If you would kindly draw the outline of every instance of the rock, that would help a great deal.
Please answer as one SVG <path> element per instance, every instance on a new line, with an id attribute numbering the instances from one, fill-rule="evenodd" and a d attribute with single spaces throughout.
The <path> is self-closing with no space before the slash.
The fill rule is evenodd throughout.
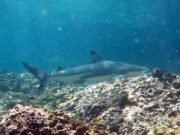
<path id="1" fill-rule="evenodd" d="M 167 83 L 168 81 L 169 83 L 174 82 L 172 81 L 176 79 L 176 75 L 168 72 L 165 72 L 158 68 L 155 68 L 152 73 L 152 75 L 154 78 L 158 78 L 159 80 Z"/>
<path id="2" fill-rule="evenodd" d="M 87 127 L 83 125 L 84 126 L 78 126 L 76 129 L 75 135 L 84 135 L 84 133 L 89 129 Z"/>
<path id="3" fill-rule="evenodd" d="M 124 108 L 126 104 L 127 105 L 129 102 L 128 97 L 128 93 L 124 91 L 123 91 L 119 93 L 117 99 L 116 99 L 118 103 L 118 106 L 122 108 Z"/>
<path id="4" fill-rule="evenodd" d="M 90 115 L 92 117 L 96 117 L 101 113 L 104 108 L 104 105 L 96 103 L 95 104 L 94 103 L 88 112 L 87 115 Z"/>
<path id="5" fill-rule="evenodd" d="M 177 79 L 173 81 L 173 87 L 176 89 L 180 89 L 180 77 L 178 78 Z"/>
<path id="6" fill-rule="evenodd" d="M 116 132 L 112 132 L 107 135 L 117 135 L 117 133 Z"/>
<path id="7" fill-rule="evenodd" d="M 157 108 L 159 107 L 159 106 L 158 102 L 153 102 L 150 104 L 145 106 L 144 109 L 144 110 L 148 111 L 152 111 Z"/>
<path id="8" fill-rule="evenodd" d="M 179 128 L 175 130 L 175 135 L 180 135 L 180 128 Z"/>
<path id="9" fill-rule="evenodd" d="M 178 121 L 177 120 L 176 125 L 180 127 L 180 121 Z"/>
<path id="10" fill-rule="evenodd" d="M 180 90 L 177 90 L 176 93 L 177 97 L 179 97 L 180 95 Z"/>
<path id="11" fill-rule="evenodd" d="M 176 135 L 174 133 L 174 129 L 166 127 L 157 127 L 155 128 L 154 128 L 151 130 L 150 131 L 147 135 Z"/>
<path id="12" fill-rule="evenodd" d="M 109 124 L 107 128 L 110 132 L 119 132 L 120 125 L 118 123 L 114 122 L 113 122 Z"/>
<path id="13" fill-rule="evenodd" d="M 91 122 L 93 122 L 93 126 L 94 124 L 98 129 L 103 130 L 107 129 L 106 128 L 106 121 L 102 119 L 95 119 Z"/>
<path id="14" fill-rule="evenodd" d="M 178 115 L 178 111 L 175 110 L 175 111 L 170 112 L 168 115 L 168 117 L 176 117 Z"/>
<path id="15" fill-rule="evenodd" d="M 54 116 L 55 115 L 51 113 L 47 115 L 47 119 L 49 120 L 53 120 L 52 119 Z"/>
<path id="16" fill-rule="evenodd" d="M 154 70 L 153 68 L 152 75 L 154 78 L 162 78 L 162 75 L 165 73 L 159 68 L 155 68 Z"/>

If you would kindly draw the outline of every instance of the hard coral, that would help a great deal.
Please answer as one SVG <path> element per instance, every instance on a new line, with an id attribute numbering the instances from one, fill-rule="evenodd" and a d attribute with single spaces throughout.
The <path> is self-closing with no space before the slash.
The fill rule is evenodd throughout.
<path id="1" fill-rule="evenodd" d="M 158 78 L 160 81 L 172 83 L 176 78 L 176 75 L 172 73 L 166 72 L 158 68 L 156 68 L 152 71 L 152 75 L 154 78 Z"/>
<path id="2" fill-rule="evenodd" d="M 121 91 L 119 94 L 117 100 L 118 98 L 118 105 L 122 108 L 126 107 L 124 106 L 127 105 L 129 101 L 128 100 L 128 93 L 125 91 Z"/>
<path id="3" fill-rule="evenodd" d="M 9 135 L 25 135 L 29 134 L 38 135 L 71 135 L 88 135 L 88 132 L 89 128 L 81 122 L 78 122 L 73 118 L 64 117 L 64 115 L 61 111 L 60 113 L 56 112 L 52 112 L 50 113 L 45 111 L 41 109 L 37 109 L 29 106 L 16 105 L 13 109 L 9 111 L 9 112 L 4 118 L 1 123 L 1 127 L 2 127 L 0 134 Z"/>
<path id="4" fill-rule="evenodd" d="M 180 87 L 180 77 L 178 78 L 177 79 L 173 81 L 173 86 L 175 89 L 179 89 Z"/>

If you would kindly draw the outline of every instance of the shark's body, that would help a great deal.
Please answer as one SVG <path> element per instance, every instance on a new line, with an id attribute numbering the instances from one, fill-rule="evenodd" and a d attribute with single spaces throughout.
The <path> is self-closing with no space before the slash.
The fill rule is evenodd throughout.
<path id="1" fill-rule="evenodd" d="M 94 59 L 92 64 L 90 64 L 74 67 L 75 68 L 64 69 L 56 73 L 52 74 L 47 74 L 33 67 L 26 63 L 23 63 L 24 67 L 37 78 L 40 80 L 41 84 L 40 88 L 44 86 L 44 83 L 48 80 L 52 81 L 53 80 L 64 82 L 82 82 L 82 83 L 86 82 L 88 83 L 97 82 L 119 78 L 129 76 L 131 76 L 138 73 L 145 73 L 149 70 L 146 67 L 130 64 L 122 62 L 118 62 L 100 59 L 99 57 L 95 57 L 96 58 Z M 97 58 L 98 58 L 97 62 L 95 59 Z"/>
<path id="2" fill-rule="evenodd" d="M 136 75 L 140 73 L 145 73 L 149 70 L 147 68 L 122 62 L 117 62 L 104 60 L 99 62 L 76 67 L 62 70 L 56 73 L 51 74 L 47 74 L 44 72 L 37 70 L 38 71 L 34 74 L 31 70 L 32 67 L 29 65 L 25 65 L 29 67 L 28 69 L 26 66 L 26 69 L 30 72 L 35 75 L 35 77 L 39 79 L 40 80 L 42 85 L 48 80 L 48 81 L 52 81 L 71 82 L 79 82 L 86 83 L 84 82 L 91 83 L 98 82 L 115 79 L 118 78 L 131 76 Z"/>
<path id="3" fill-rule="evenodd" d="M 105 60 L 98 62 L 81 66 L 76 67 L 62 70 L 57 73 L 53 74 L 50 74 L 48 77 L 49 80 L 59 80 L 65 82 L 70 82 L 74 81 L 81 82 L 95 82 L 100 81 L 109 80 L 125 76 L 130 76 L 130 73 L 141 72 L 145 72 L 148 70 L 147 68 L 135 65 L 129 64 L 122 62 L 117 62 Z"/>

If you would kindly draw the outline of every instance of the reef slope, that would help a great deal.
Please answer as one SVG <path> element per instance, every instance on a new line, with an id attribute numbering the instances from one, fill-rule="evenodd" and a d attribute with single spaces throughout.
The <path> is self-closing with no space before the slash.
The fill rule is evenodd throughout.
<path id="1" fill-rule="evenodd" d="M 36 117 L 32 117 L 30 112 L 35 111 L 34 114 L 38 114 L 39 110 L 43 115 L 38 117 L 43 120 L 46 126 L 40 128 L 44 131 L 48 127 L 51 132 L 58 133 L 56 126 L 57 123 L 62 124 L 61 121 L 56 117 L 59 117 L 57 112 L 63 113 L 63 117 L 67 114 L 74 117 L 73 119 L 69 118 L 70 121 L 63 125 L 61 130 L 65 130 L 65 134 L 77 134 L 78 127 L 71 128 L 73 121 L 80 121 L 83 130 L 82 134 L 103 135 L 109 134 L 110 135 L 180 135 L 180 76 L 173 74 L 164 72 L 156 68 L 150 76 L 145 75 L 136 77 L 124 78 L 120 80 L 109 81 L 83 87 L 76 86 L 72 87 L 68 86 L 61 87 L 54 82 L 48 84 L 47 89 L 39 95 L 34 96 L 30 95 L 31 91 L 29 94 L 16 91 L 6 91 L 4 94 L 10 93 L 11 97 L 6 103 L 16 98 L 15 94 L 20 96 L 17 98 L 22 102 L 14 102 L 12 106 L 17 103 L 21 103 L 25 105 L 31 105 L 35 107 L 39 107 L 44 108 L 49 111 L 26 106 L 17 105 L 5 115 L 2 115 L 1 130 L 2 134 L 8 134 L 11 128 L 15 126 L 18 131 L 18 134 L 23 133 L 17 125 L 29 117 L 32 121 L 36 121 L 35 126 L 37 121 Z M 47 124 L 49 124 L 48 116 L 52 113 L 54 118 L 58 119 L 56 124 L 52 127 Z M 27 122 L 20 125 L 26 127 L 27 127 Z M 17 106 L 21 113 L 17 115 Z M 35 132 L 32 124 L 29 128 Z M 31 83 L 34 83 L 32 78 Z M 23 79 L 27 82 L 26 78 Z M 1 100 L 2 104 L 3 100 Z"/>

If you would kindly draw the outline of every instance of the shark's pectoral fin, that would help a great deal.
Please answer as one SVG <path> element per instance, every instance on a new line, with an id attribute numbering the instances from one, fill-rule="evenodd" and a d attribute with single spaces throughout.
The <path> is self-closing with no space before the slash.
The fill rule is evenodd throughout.
<path id="1" fill-rule="evenodd" d="M 111 79 L 116 80 L 123 78 L 125 76 L 121 74 L 120 74 L 116 76 L 115 76 Z"/>

